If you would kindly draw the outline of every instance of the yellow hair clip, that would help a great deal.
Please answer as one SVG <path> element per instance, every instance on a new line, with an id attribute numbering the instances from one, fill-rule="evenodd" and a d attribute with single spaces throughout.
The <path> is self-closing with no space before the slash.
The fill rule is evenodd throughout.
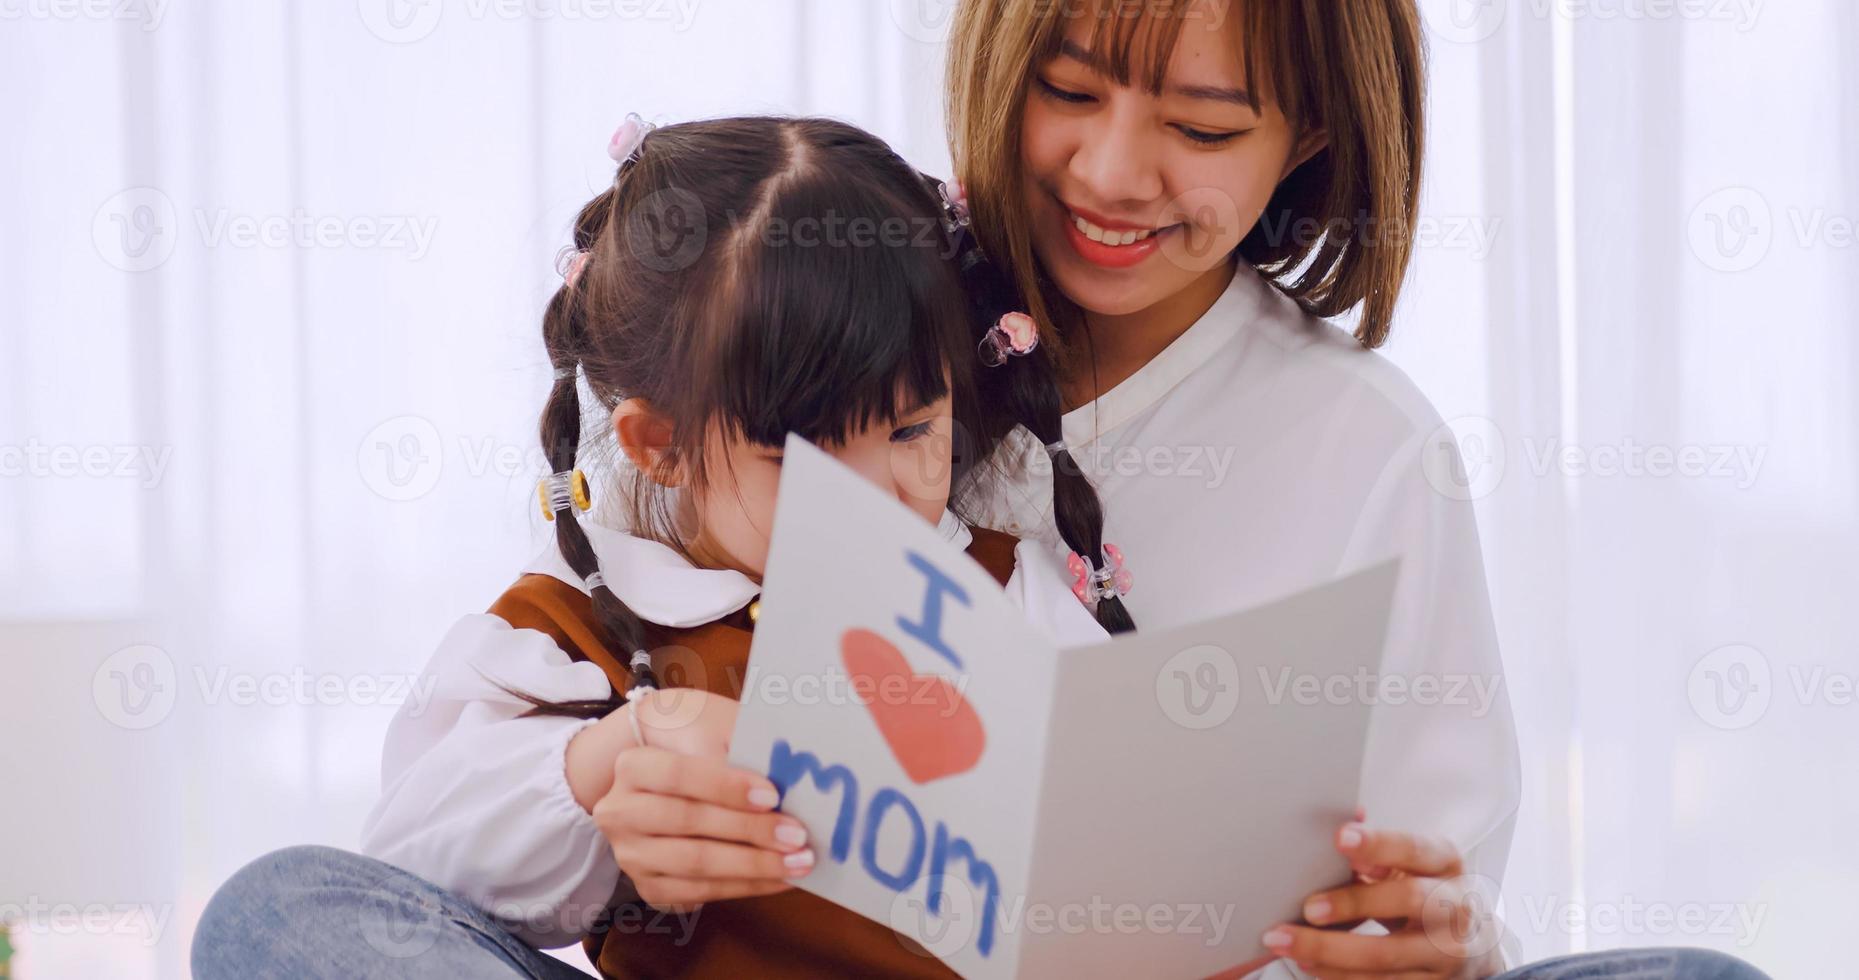
<path id="1" fill-rule="evenodd" d="M 554 522 L 556 513 L 571 507 L 585 512 L 591 508 L 591 493 L 587 479 L 582 471 L 576 469 L 571 471 L 556 473 L 542 479 L 538 486 L 538 498 L 545 521 Z"/>

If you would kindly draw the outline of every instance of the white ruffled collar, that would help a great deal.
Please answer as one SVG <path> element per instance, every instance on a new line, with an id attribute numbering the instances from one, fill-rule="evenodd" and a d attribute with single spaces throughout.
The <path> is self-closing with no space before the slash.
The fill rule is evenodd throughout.
<path id="1" fill-rule="evenodd" d="M 741 609 L 760 593 L 760 584 L 736 570 L 700 568 L 663 543 L 586 521 L 582 523 L 595 553 L 601 573 L 608 587 L 642 619 L 669 628 L 690 628 L 713 622 Z M 589 592 L 552 540 L 524 570 L 524 574 L 544 574 L 571 585 L 584 593 Z M 958 548 L 966 549 L 973 538 L 967 525 L 947 510 L 937 526 L 943 537 Z"/>

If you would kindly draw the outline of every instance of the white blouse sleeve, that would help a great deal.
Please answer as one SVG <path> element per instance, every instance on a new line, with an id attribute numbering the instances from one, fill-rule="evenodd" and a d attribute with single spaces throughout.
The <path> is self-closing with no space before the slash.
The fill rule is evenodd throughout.
<path id="1" fill-rule="evenodd" d="M 1466 873 L 1479 877 L 1493 900 L 1507 862 L 1520 795 L 1520 768 L 1514 724 L 1500 656 L 1472 505 L 1436 491 L 1426 478 L 1421 465 L 1425 453 L 1457 452 L 1451 441 L 1418 434 L 1393 454 L 1367 499 L 1338 571 L 1350 571 L 1396 555 L 1402 559 L 1384 654 L 1381 695 L 1371 720 L 1361 796 L 1371 825 L 1445 836 L 1461 850 Z"/>
<path id="2" fill-rule="evenodd" d="M 1006 586 L 1007 595 L 1025 612 L 1027 620 L 1043 630 L 1061 649 L 1106 642 L 1110 637 L 1090 611 L 1076 597 L 1055 554 L 1037 540 L 1023 540 L 1015 547 L 1016 567 Z"/>
<path id="3" fill-rule="evenodd" d="M 362 851 L 462 896 L 505 923 L 518 936 L 541 949 L 568 945 L 587 933 L 615 891 L 620 875 L 606 842 L 590 817 L 576 802 L 565 778 L 565 750 L 570 739 L 592 721 L 551 717 L 518 718 L 530 705 L 500 688 L 499 684 L 549 700 L 600 700 L 612 692 L 599 666 L 571 660 L 544 632 L 513 628 L 498 616 L 483 614 L 467 617 L 449 631 L 421 676 L 416 696 L 403 705 L 389 727 L 383 758 L 383 795 L 362 829 Z"/>

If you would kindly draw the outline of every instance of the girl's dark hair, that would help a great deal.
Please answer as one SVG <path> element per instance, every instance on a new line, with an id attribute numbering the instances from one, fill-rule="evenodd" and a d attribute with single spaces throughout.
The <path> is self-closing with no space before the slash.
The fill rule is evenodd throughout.
<path id="1" fill-rule="evenodd" d="M 708 482 L 706 445 L 716 436 L 779 448 L 790 431 L 827 446 L 842 442 L 872 418 L 891 418 L 951 394 L 958 420 L 975 404 L 967 373 L 949 366 L 970 336 L 959 277 L 935 239 L 920 243 L 906 237 L 924 223 L 939 233 L 939 202 L 882 140 L 831 120 L 742 117 L 667 126 L 652 132 L 617 170 L 613 184 L 581 209 L 572 234 L 579 267 L 547 304 L 542 335 L 557 376 L 541 419 L 541 443 L 552 471 L 573 471 L 582 453 L 583 386 L 599 411 L 599 431 L 611 432 L 606 416 L 622 399 L 640 398 L 671 425 L 667 445 L 650 449 L 655 462 L 632 472 L 624 519 L 630 531 L 687 550 L 686 535 L 651 468 L 676 465 L 692 489 Z M 645 624 L 610 588 L 598 584 L 591 591 L 595 621 L 605 645 L 620 658 L 650 647 Z M 584 579 L 599 570 L 594 550 L 576 512 L 564 508 L 554 520 L 558 547 L 569 566 Z M 541 713 L 598 715 L 619 706 L 617 695 L 606 703 L 536 705 Z"/>
<path id="2" fill-rule="evenodd" d="M 1053 493 L 1052 512 L 1059 535 L 1070 550 L 1091 562 L 1093 569 L 1104 566 L 1103 509 L 1095 488 L 1063 442 L 1062 405 L 1052 344 L 1042 344 L 1026 355 L 1012 357 L 998 368 L 981 370 L 976 383 L 981 403 L 990 409 L 978 418 L 976 459 L 989 459 L 1016 425 L 1025 427 L 1046 450 L 1051 464 Z M 955 241 L 978 337 L 984 337 L 1004 313 L 1024 310 L 1023 300 L 1009 276 L 981 250 L 973 235 L 964 228 Z M 1121 598 L 1113 595 L 1098 600 L 1094 616 L 1112 634 L 1135 630 L 1135 624 Z"/>
<path id="3" fill-rule="evenodd" d="M 779 448 L 790 431 L 830 448 L 857 433 L 870 418 L 893 418 L 950 395 L 956 422 L 951 487 L 960 485 L 1005 418 L 977 398 L 974 368 L 980 306 L 966 301 L 963 269 L 936 190 L 877 137 L 841 122 L 813 118 L 743 117 L 672 125 L 652 131 L 616 173 L 614 183 L 581 209 L 572 233 L 579 269 L 550 300 L 542 323 L 545 344 L 557 375 L 541 420 L 541 443 L 552 471 L 574 471 L 582 454 L 583 384 L 609 432 L 608 414 L 624 398 L 641 398 L 672 427 L 655 465 L 678 465 L 691 488 L 708 482 L 705 446 L 714 435 Z M 1057 395 L 1044 362 L 988 372 L 1028 378 L 987 399 L 1039 433 L 1057 425 Z M 683 531 L 652 473 L 640 468 L 622 505 L 628 529 L 686 551 Z M 591 589 L 595 623 L 607 648 L 622 658 L 649 646 L 645 623 L 603 583 Z M 1081 478 L 1059 492 L 1067 541 L 1086 555 L 1100 555 L 1096 496 Z M 558 550 L 583 579 L 599 571 L 594 549 L 574 509 L 563 509 L 554 520 Z M 538 713 L 596 718 L 623 704 L 618 694 L 603 702 L 552 703 L 520 694 Z M 1006 282 L 993 275 L 992 297 Z"/>

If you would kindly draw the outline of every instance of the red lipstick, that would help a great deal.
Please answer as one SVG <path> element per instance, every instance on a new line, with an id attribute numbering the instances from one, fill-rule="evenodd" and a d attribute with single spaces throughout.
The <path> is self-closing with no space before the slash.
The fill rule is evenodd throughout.
<path id="1" fill-rule="evenodd" d="M 1129 268 L 1142 262 L 1158 250 L 1161 236 L 1173 230 L 1174 226 L 1158 230 L 1151 226 L 1116 221 L 1086 210 L 1072 207 L 1061 201 L 1059 205 L 1067 239 L 1074 251 L 1087 261 L 1100 267 L 1116 269 Z M 1133 231 L 1155 231 L 1146 238 L 1127 245 L 1113 245 L 1094 240 L 1078 227 L 1077 217 L 1110 233 L 1121 233 Z"/>

